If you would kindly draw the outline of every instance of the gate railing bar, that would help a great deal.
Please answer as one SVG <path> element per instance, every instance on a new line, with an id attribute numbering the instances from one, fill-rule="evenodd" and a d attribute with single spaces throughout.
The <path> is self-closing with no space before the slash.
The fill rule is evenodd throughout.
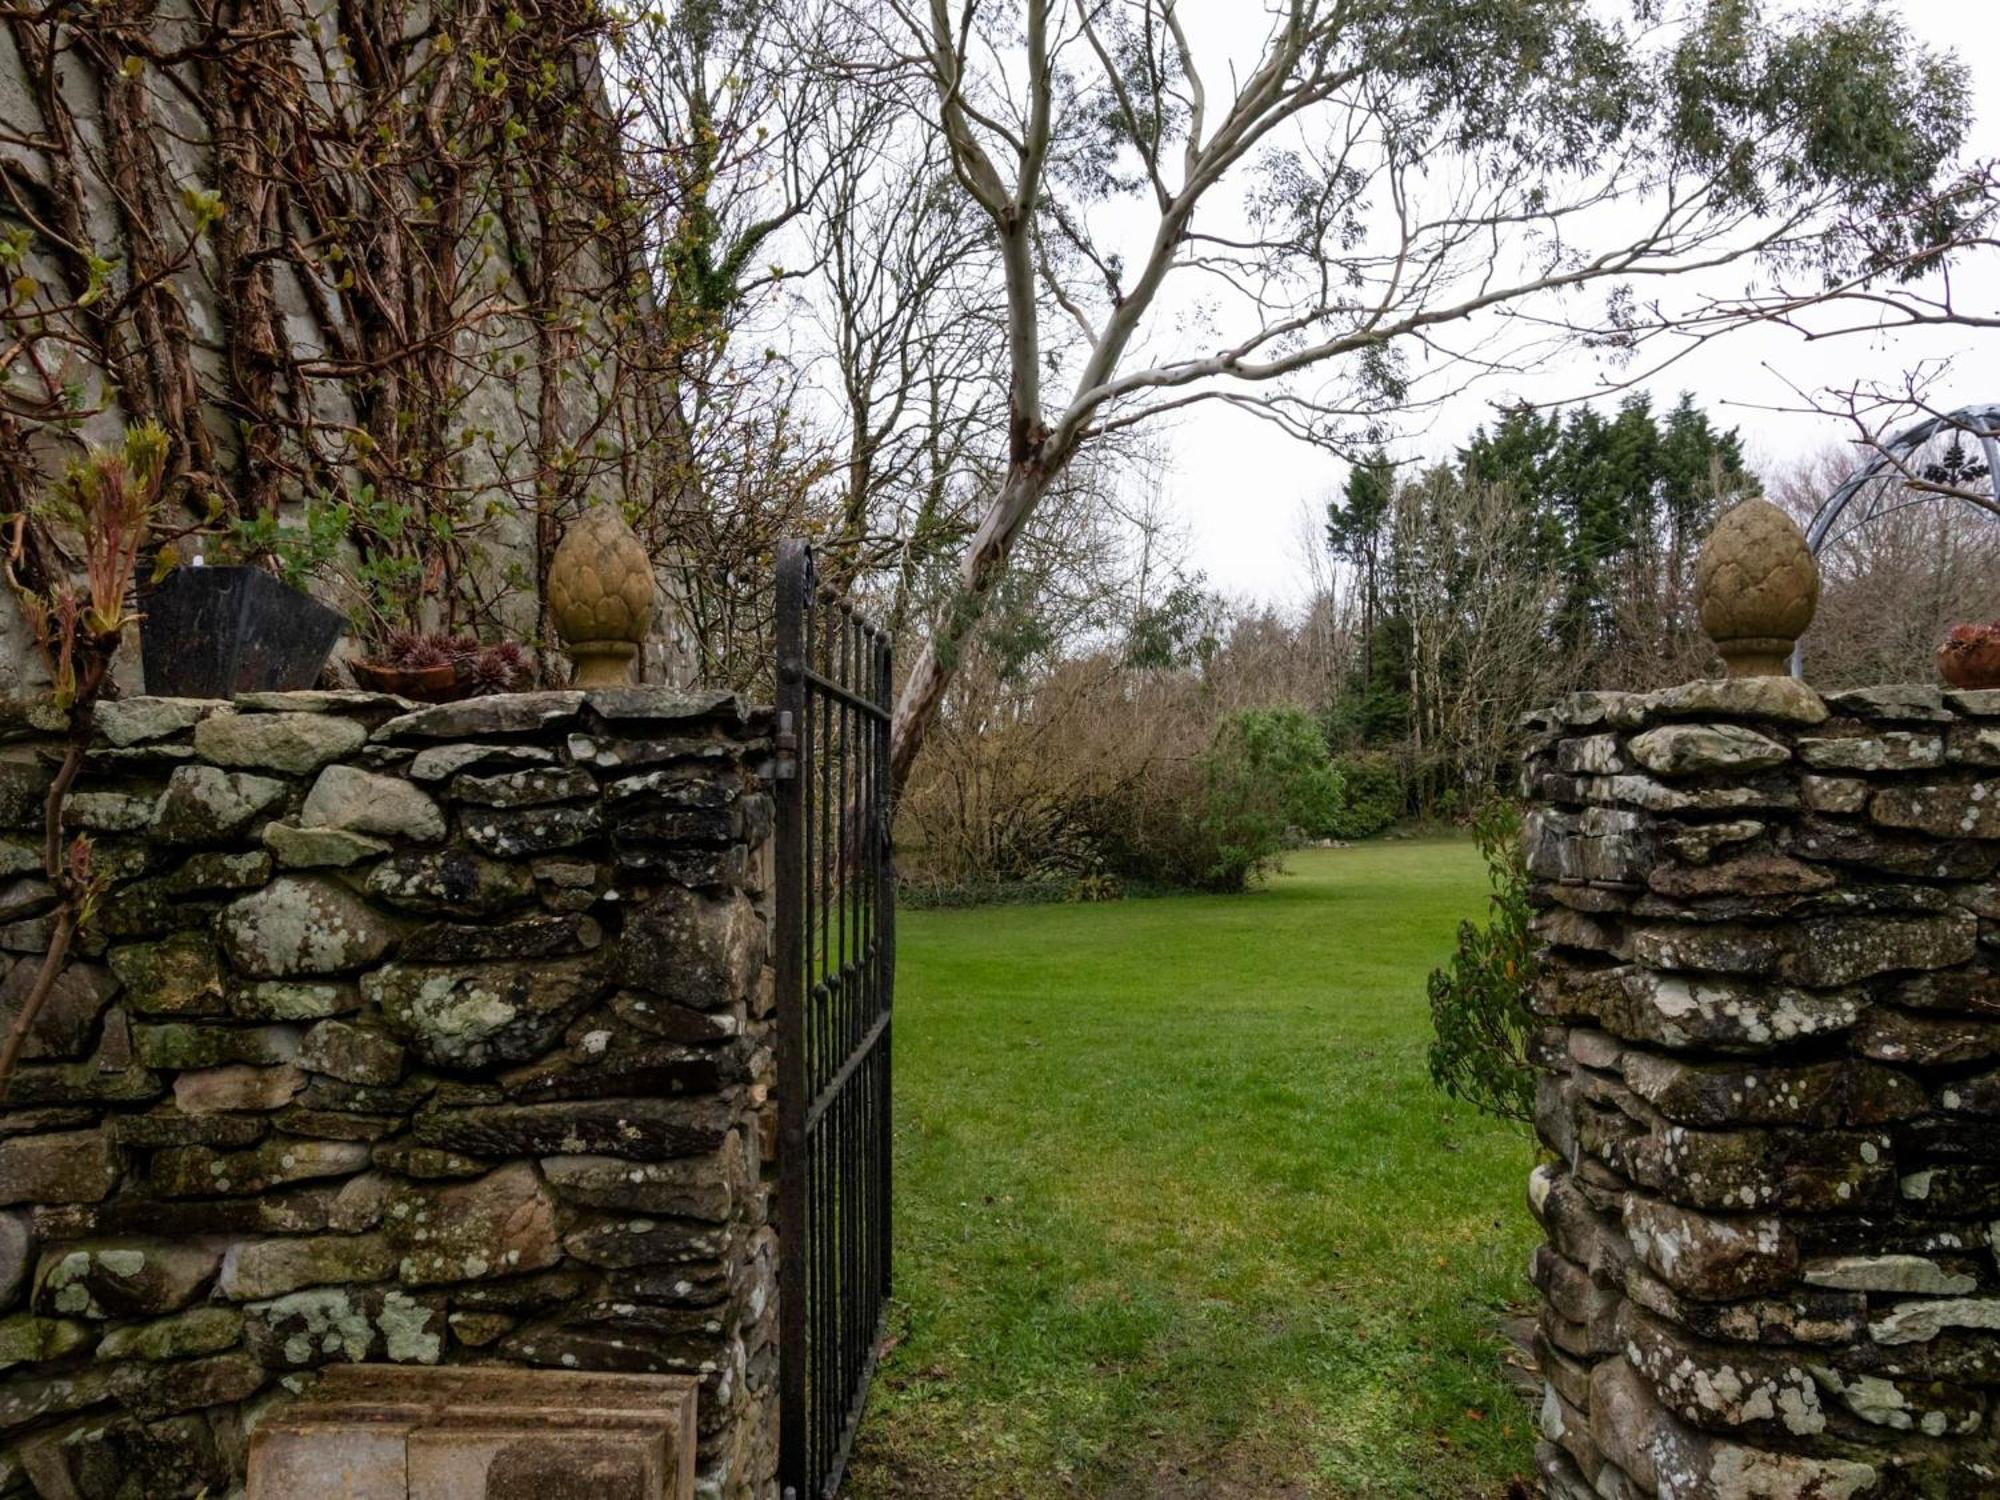
<path id="1" fill-rule="evenodd" d="M 775 950 L 777 1021 L 777 1079 L 780 1092 L 780 1166 L 777 1210 L 780 1224 L 779 1315 L 780 1472 L 790 1481 L 808 1473 L 808 1427 L 799 1417 L 808 1409 L 809 1371 L 804 1352 L 809 1348 L 806 1161 L 807 1135 L 804 1112 L 786 1102 L 803 1097 L 806 1086 L 806 1043 L 802 1027 L 785 1013 L 801 999 L 808 902 L 805 897 L 805 783 L 811 773 L 812 720 L 807 706 L 806 617 L 812 584 L 810 556 L 803 545 L 787 542 L 778 548 L 776 619 L 777 666 L 776 705 L 780 722 L 794 725 L 798 773 L 777 784 L 774 826 L 776 843 Z M 796 1498 L 796 1489 L 788 1484 L 787 1495 Z"/>
<path id="2" fill-rule="evenodd" d="M 888 1028 L 890 1018 L 886 1013 L 875 1021 L 864 1038 L 814 1100 L 808 1112 L 806 1127 L 810 1131 L 834 1099 L 838 1097 L 843 1086 L 858 1068 L 874 1058 L 877 1045 Z"/>

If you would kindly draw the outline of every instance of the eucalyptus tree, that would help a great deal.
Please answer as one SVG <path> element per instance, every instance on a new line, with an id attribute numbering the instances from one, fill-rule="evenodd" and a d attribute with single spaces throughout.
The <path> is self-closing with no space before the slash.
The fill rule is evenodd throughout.
<path id="1" fill-rule="evenodd" d="M 1200 402 L 1229 402 L 1312 442 L 1360 445 L 1395 412 L 1580 344 L 1643 363 L 1750 319 L 1780 317 L 1837 294 L 1899 299 L 1916 276 L 1977 235 L 1990 202 L 1953 173 L 1971 107 L 1959 65 L 1914 44 L 1885 9 L 1863 2 L 1777 19 L 1752 0 L 1635 0 L 1622 17 L 1592 0 L 913 0 L 843 0 L 860 44 L 837 60 L 852 83 L 922 111 L 943 144 L 955 186 L 991 229 L 996 305 L 1005 307 L 1007 422 L 951 592 L 907 678 L 896 711 L 895 768 L 906 774 L 1020 533 L 1062 471 L 1108 437 Z M 1758 297 L 1663 299 L 1670 277 L 1724 271 Z"/>

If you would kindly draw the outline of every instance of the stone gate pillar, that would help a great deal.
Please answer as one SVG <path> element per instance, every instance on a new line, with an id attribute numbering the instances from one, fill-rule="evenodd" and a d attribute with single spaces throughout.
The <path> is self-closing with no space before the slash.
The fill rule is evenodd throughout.
<path id="1" fill-rule="evenodd" d="M 1536 988 L 1539 1133 L 1549 1155 L 1531 1178 L 1530 1202 L 1547 1235 L 1532 1264 L 1543 1301 L 1537 1349 L 1546 1380 L 1541 1467 L 1549 1494 L 1562 1498 L 2000 1496 L 2000 1454 L 1988 1408 L 2000 1375 L 2000 1287 L 1991 1238 L 2000 1192 L 2000 693 L 1947 693 L 1922 685 L 1820 695 L 1786 677 L 1746 677 L 1644 695 L 1579 694 L 1541 717 L 1527 769 L 1527 842 L 1544 964 Z"/>

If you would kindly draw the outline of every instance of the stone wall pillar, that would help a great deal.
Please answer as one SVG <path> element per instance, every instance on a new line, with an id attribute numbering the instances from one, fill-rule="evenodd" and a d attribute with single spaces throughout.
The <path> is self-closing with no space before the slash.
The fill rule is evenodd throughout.
<path id="1" fill-rule="evenodd" d="M 1537 985 L 1538 1130 L 1549 1157 L 1532 1175 L 1530 1202 L 1547 1236 L 1532 1265 L 1543 1300 L 1537 1349 L 1546 1381 L 1541 1466 L 1548 1494 L 1569 1500 L 1633 1497 L 1967 1497 L 2000 1495 L 2000 1449 L 1989 1408 L 2000 1379 L 2000 1289 L 1992 1237 L 2000 1183 L 2000 695 L 1900 686 L 1820 696 L 1788 678 L 1738 678 L 1643 695 L 1578 694 L 1539 718 L 1526 772 L 1528 848 L 1544 963 Z"/>
<path id="2" fill-rule="evenodd" d="M 772 1130 L 769 717 L 726 695 L 629 688 L 513 695 L 429 708 L 366 693 L 251 695 L 230 703 L 138 698 L 101 707 L 98 740 L 66 811 L 113 884 L 30 1040 L 0 1114 L 0 1496 L 222 1496 L 243 1482 L 248 1433 L 337 1363 L 514 1367 L 697 1377 L 698 1493 L 708 1500 L 762 1500 L 776 1491 L 775 1246 L 763 1165 Z M 32 983 L 51 923 L 35 831 L 59 748 L 43 705 L 0 703 L 0 911 L 0 1024 Z"/>

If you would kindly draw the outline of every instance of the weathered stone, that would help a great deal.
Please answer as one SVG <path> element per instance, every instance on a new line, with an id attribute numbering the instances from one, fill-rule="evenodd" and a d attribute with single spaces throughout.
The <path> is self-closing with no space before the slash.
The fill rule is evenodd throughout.
<path id="1" fill-rule="evenodd" d="M 135 1414 L 147 1418 L 232 1404 L 253 1396 L 269 1379 L 266 1370 L 247 1354 L 227 1353 L 163 1365 L 130 1363 L 113 1371 L 112 1387 L 117 1399 Z"/>
<path id="2" fill-rule="evenodd" d="M 562 1249 L 585 1264 L 618 1270 L 716 1260 L 726 1257 L 733 1239 L 729 1225 L 676 1219 L 620 1216 L 587 1221 L 563 1236 Z"/>
<path id="3" fill-rule="evenodd" d="M 443 838 L 447 829 L 442 811 L 429 795 L 402 778 L 380 775 L 344 765 L 330 765 L 320 772 L 300 812 L 301 827 L 328 828 L 395 837 L 416 842 L 430 842 Z"/>
<path id="4" fill-rule="evenodd" d="M 308 828 L 273 821 L 263 829 L 263 841 L 272 851 L 280 867 L 288 869 L 345 868 L 388 853 L 391 846 L 387 843 L 347 829 L 318 827 Z"/>
<path id="5" fill-rule="evenodd" d="M 405 1047 L 377 1028 L 329 1019 L 314 1026 L 306 1036 L 297 1058 L 299 1066 L 312 1072 L 323 1073 L 349 1083 L 368 1085 L 392 1085 L 402 1078 L 406 1065 Z"/>
<path id="6" fill-rule="evenodd" d="M 369 875 L 368 890 L 374 898 L 407 910 L 468 915 L 495 914 L 527 902 L 533 895 L 533 877 L 528 870 L 455 849 L 432 852 L 406 851 L 377 866 Z"/>
<path id="7" fill-rule="evenodd" d="M 276 771 L 296 775 L 308 774 L 359 749 L 368 739 L 368 729 L 353 721 L 320 713 L 284 712 L 210 715 L 194 725 L 193 741 L 196 752 L 204 761 L 233 768 Z"/>
<path id="8" fill-rule="evenodd" d="M 534 808 L 467 810 L 463 817 L 463 834 L 475 846 L 495 857 L 514 858 L 572 848 L 598 836 L 602 831 L 602 810 L 595 802 Z"/>
<path id="9" fill-rule="evenodd" d="M 1758 676 L 1695 680 L 1645 695 L 1643 708 L 1648 717 L 1722 715 L 1804 725 L 1816 725 L 1828 718 L 1828 708 L 1818 693 L 1797 678 L 1786 676 Z"/>
<path id="10" fill-rule="evenodd" d="M 1897 1005 L 1918 1011 L 1940 1011 L 2000 1017 L 2000 976 L 1980 971 L 1960 969 L 1916 975 L 1902 981 L 1885 995 Z"/>
<path id="11" fill-rule="evenodd" d="M 2000 1298 L 1960 1298 L 1956 1299 L 1901 1303 L 1870 1319 L 1870 1337 L 1879 1344 L 1896 1345 L 1927 1341 L 1947 1329 L 1971 1329 L 1989 1332 L 2000 1331 Z"/>
<path id="12" fill-rule="evenodd" d="M 653 764 L 715 762 L 731 759 L 740 753 L 739 748 L 725 741 L 699 737 L 676 737 L 660 739 L 643 739 L 571 733 L 566 740 L 570 756 L 575 762 L 607 770 Z"/>
<path id="13" fill-rule="evenodd" d="M 305 1074 L 297 1065 L 285 1064 L 267 1068 L 237 1064 L 178 1074 L 172 1085 L 176 1107 L 185 1114 L 197 1116 L 228 1111 L 266 1111 L 285 1106 L 306 1084 Z"/>
<path id="14" fill-rule="evenodd" d="M 150 824 L 157 801 L 157 793 L 151 796 L 125 792 L 79 790 L 68 793 L 64 799 L 63 822 L 65 827 L 107 833 L 132 833 L 145 830 Z"/>
<path id="15" fill-rule="evenodd" d="M 142 1015 L 211 1016 L 226 1013 L 227 1006 L 215 944 L 204 932 L 181 932 L 160 941 L 112 948 L 106 956 L 111 969 L 123 986 L 122 1002 L 129 1011 Z"/>
<path id="16" fill-rule="evenodd" d="M 434 922 L 407 935 L 401 947 L 401 958 L 412 963 L 475 963 L 506 960 L 525 960 L 568 956 L 595 950 L 604 939 L 599 923 L 587 917 L 564 914 L 535 916 L 491 925 Z"/>
<path id="17" fill-rule="evenodd" d="M 429 968 L 394 963 L 370 974 L 363 981 L 364 996 L 381 1010 L 388 1025 L 426 1061 L 439 1066 L 469 1068 L 526 1061 L 547 1049 L 568 1023 L 600 995 L 604 987 L 587 960 L 566 960 L 532 965 L 484 964 Z"/>
<path id="18" fill-rule="evenodd" d="M 461 772 L 480 771 L 502 771 L 531 766 L 545 766 L 554 763 L 555 754 L 546 748 L 516 744 L 467 743 L 430 747 L 418 752 L 409 763 L 408 774 L 412 779 L 426 782 L 446 779 Z"/>
<path id="19" fill-rule="evenodd" d="M 1646 968 L 1757 976 L 1773 974 L 1785 952 L 1781 937 L 1768 930 L 1729 924 L 1696 925 L 1660 923 L 1643 927 L 1632 934 L 1631 949 L 1633 959 Z"/>
<path id="20" fill-rule="evenodd" d="M 199 1146 L 163 1150 L 154 1155 L 147 1174 L 155 1192 L 168 1197 L 217 1197 L 263 1193 L 275 1186 L 319 1178 L 345 1176 L 366 1169 L 370 1159 L 369 1146 L 359 1143 L 297 1140 L 280 1137 L 248 1151 L 222 1152 Z"/>
<path id="21" fill-rule="evenodd" d="M 319 1110 L 294 1104 L 278 1113 L 272 1122 L 279 1128 L 297 1136 L 347 1141 L 378 1141 L 402 1129 L 406 1123 L 402 1116 L 396 1115 Z"/>
<path id="22" fill-rule="evenodd" d="M 45 1250 L 36 1275 L 34 1306 L 48 1315 L 104 1319 L 151 1317 L 180 1310 L 204 1294 L 216 1278 L 222 1253 L 218 1245 L 136 1238 L 65 1244 Z"/>
<path id="23" fill-rule="evenodd" d="M 1670 725 L 1654 728 L 1634 737 L 1627 746 L 1631 756 L 1644 768 L 1658 775 L 1675 776 L 1724 771 L 1755 771 L 1780 765 L 1791 759 L 1791 751 L 1781 743 L 1746 727 L 1731 725 Z"/>
<path id="24" fill-rule="evenodd" d="M 1709 1346 L 1661 1321 L 1642 1315 L 1634 1316 L 1626 1355 L 1663 1403 L 1682 1420 L 1702 1430 L 1746 1430 L 1748 1435 L 1812 1436 L 1828 1426 L 1819 1386 L 1803 1366 L 1788 1355 L 1764 1354 L 1751 1349 Z"/>
<path id="25" fill-rule="evenodd" d="M 1636 1195 L 1624 1200 L 1622 1223 L 1636 1258 L 1675 1292 L 1701 1300 L 1718 1301 L 1776 1291 L 1791 1282 L 1800 1262 L 1795 1239 L 1778 1219 L 1716 1218 Z"/>
<path id="26" fill-rule="evenodd" d="M 1684 825 L 1661 830 L 1661 843 L 1675 857 L 1690 864 L 1707 865 L 1722 850 L 1755 840 L 1765 832 L 1766 824 L 1752 819 L 1736 819 L 1716 823 Z M 1768 679 L 1731 679 L 1735 681 L 1762 681 Z"/>
<path id="27" fill-rule="evenodd" d="M 1786 1345 L 1849 1345 L 1865 1337 L 1866 1297 L 1855 1293 L 1795 1286 L 1775 1295 L 1725 1302 L 1704 1302 L 1680 1296 L 1645 1271 L 1634 1266 L 1625 1279 L 1624 1288 L 1634 1305 L 1647 1309 L 1703 1339 L 1735 1342 Z"/>
<path id="28" fill-rule="evenodd" d="M 94 709 L 93 726 L 98 735 L 114 747 L 126 747 L 168 738 L 186 732 L 208 715 L 230 712 L 228 704 L 220 700 L 144 696 L 98 703 Z"/>
<path id="29" fill-rule="evenodd" d="M 1946 760 L 1953 764 L 1983 766 L 2000 766 L 2000 729 L 1987 725 L 1957 724 L 1946 731 Z"/>
<path id="30" fill-rule="evenodd" d="M 22 1364 L 57 1360 L 89 1344 L 94 1337 L 88 1325 L 73 1320 L 44 1318 L 26 1312 L 0 1319 L 0 1371 Z"/>
<path id="31" fill-rule="evenodd" d="M 1800 738 L 1797 747 L 1800 760 L 1813 769 L 1870 772 L 1897 771 L 1934 768 L 1944 764 L 1944 740 L 1941 734 L 1926 731 L 1885 731 Z"/>
<path id="32" fill-rule="evenodd" d="M 1936 916 L 1867 916 L 1800 923 L 1797 936 L 1779 967 L 1782 978 L 1813 988 L 1842 987 L 1866 978 L 1894 971 L 1944 969 L 1966 962 L 1976 950 L 1977 922 L 1969 913 L 1959 912 Z"/>
<path id="33" fill-rule="evenodd" d="M 492 696 L 428 707 L 389 721 L 375 731 L 374 738 L 379 742 L 413 739 L 438 739 L 459 740 L 548 730 L 578 716 L 585 697 L 578 691 L 545 691 Z"/>
<path id="34" fill-rule="evenodd" d="M 1834 874 L 1778 853 L 1753 853 L 1717 863 L 1688 865 L 1655 865 L 1647 880 L 1652 890 L 1679 900 L 1696 900 L 1725 895 L 1767 896 L 1808 894 L 1831 889 L 1838 883 Z"/>
<path id="35" fill-rule="evenodd" d="M 132 1031 L 134 1054 L 143 1067 L 169 1069 L 200 1069 L 229 1064 L 272 1065 L 291 1062 L 297 1055 L 300 1037 L 296 1028 L 282 1025 L 243 1027 L 176 1022 L 133 1026 Z"/>
<path id="36" fill-rule="evenodd" d="M 2000 1022 L 1961 1017 L 1913 1015 L 1885 1005 L 1871 1008 L 1854 1036 L 1853 1047 L 1861 1055 L 1885 1062 L 1924 1067 L 1957 1066 L 1985 1062 L 2000 1056 Z"/>
<path id="37" fill-rule="evenodd" d="M 115 1328 L 105 1334 L 98 1347 L 99 1358 L 109 1359 L 174 1360 L 215 1353 L 235 1346 L 242 1337 L 243 1316 L 237 1309 L 218 1307 L 198 1307 L 158 1320 Z"/>
<path id="38" fill-rule="evenodd" d="M 107 1197 L 118 1181 L 119 1167 L 109 1132 L 103 1129 L 5 1138 L 0 1141 L 0 1204 L 97 1202 Z"/>
<path id="39" fill-rule="evenodd" d="M 1870 786 L 1864 779 L 1809 775 L 1801 778 L 1801 788 L 1805 806 L 1813 811 L 1838 814 L 1853 814 L 1865 810 L 1870 792 Z"/>
<path id="40" fill-rule="evenodd" d="M 595 797 L 598 792 L 596 781 L 587 771 L 571 768 L 546 767 L 521 770 L 485 776 L 459 775 L 451 782 L 450 795 L 455 800 L 485 807 L 508 808 L 574 801 Z"/>
<path id="41" fill-rule="evenodd" d="M 444 1348 L 445 1310 L 440 1302 L 413 1298 L 394 1287 L 328 1286 L 298 1291 L 244 1308 L 251 1350 L 271 1369 L 301 1369 L 332 1361 L 359 1362 L 382 1359 L 398 1363 L 437 1363 Z"/>
<path id="42" fill-rule="evenodd" d="M 407 1187 L 393 1191 L 384 1218 L 386 1238 L 398 1257 L 397 1272 L 405 1286 L 482 1280 L 543 1269 L 560 1261 L 556 1203 L 533 1166 L 519 1161 L 471 1182 L 437 1187 Z"/>
<path id="43" fill-rule="evenodd" d="M 429 1181 L 460 1179 L 481 1176 L 493 1169 L 493 1162 L 442 1149 L 411 1145 L 400 1141 L 387 1143 L 376 1148 L 374 1162 L 382 1170 L 403 1177 Z"/>
<path id="44" fill-rule="evenodd" d="M 387 1240 L 379 1233 L 348 1236 L 292 1237 L 236 1242 L 224 1254 L 215 1294 L 230 1301 L 262 1301 L 309 1286 L 360 1284 L 384 1279 L 392 1274 L 396 1263 Z"/>
<path id="45" fill-rule="evenodd" d="M 1531 811 L 1524 825 L 1523 844 L 1530 873 L 1545 879 L 1623 883 L 1642 883 L 1653 858 L 1649 823 L 1635 813 L 1592 807 L 1574 815 L 1540 808 Z"/>
<path id="46" fill-rule="evenodd" d="M 152 837 L 166 844 L 218 844 L 240 839 L 254 823 L 279 811 L 290 796 L 290 784 L 280 780 L 203 765 L 177 767 L 159 800 L 153 816 Z"/>
<path id="47" fill-rule="evenodd" d="M 766 955 L 763 925 L 746 897 L 712 898 L 668 887 L 628 914 L 619 941 L 605 952 L 605 971 L 615 981 L 697 1009 L 715 1009 L 749 992 Z"/>
<path id="48" fill-rule="evenodd" d="M 0 1212 L 0 1308 L 11 1306 L 25 1281 L 32 1262 L 34 1242 L 27 1214 L 18 1212 Z"/>
<path id="49" fill-rule="evenodd" d="M 267 1133 L 267 1122 L 261 1115 L 229 1114 L 190 1115 L 171 1107 L 146 1113 L 116 1115 L 110 1126 L 119 1145 L 149 1149 L 171 1146 L 200 1145 L 234 1149 L 254 1144 Z"/>
<path id="50" fill-rule="evenodd" d="M 722 1150 L 711 1155 L 667 1162 L 636 1162 L 602 1156 L 552 1156 L 541 1160 L 544 1177 L 560 1197 L 581 1206 L 716 1222 L 726 1222 L 734 1207 L 737 1193 L 750 1187 L 750 1179 L 739 1136 L 731 1135 Z"/>
<path id="51" fill-rule="evenodd" d="M 283 876 L 263 890 L 237 900 L 222 912 L 218 928 L 224 949 L 238 972 L 257 978 L 337 974 L 360 968 L 381 957 L 395 937 L 388 923 L 344 886 L 323 877 Z"/>
<path id="52" fill-rule="evenodd" d="M 1567 738 L 1556 745 L 1556 763 L 1564 773 L 1590 775 L 1609 775 L 1626 770 L 1627 766 L 1621 751 L 1619 738 L 1612 734 Z"/>
<path id="53" fill-rule="evenodd" d="M 1841 1256 L 1807 1261 L 1801 1268 L 1801 1280 L 1811 1285 L 1863 1292 L 1960 1296 L 1978 1290 L 1978 1276 L 1967 1270 L 1950 1268 L 1929 1257 L 1904 1254 Z"/>
<path id="54" fill-rule="evenodd" d="M 1675 1123 L 1708 1127 L 1742 1124 L 1797 1124 L 1831 1128 L 1845 1122 L 1849 1084 L 1849 1067 L 1834 1061 L 1789 1068 L 1738 1064 L 1703 1066 L 1632 1050 L 1622 1057 L 1624 1081 L 1642 1098 Z M 1913 1085 L 1908 1113 L 1919 1113 L 1927 1101 Z"/>
<path id="55" fill-rule="evenodd" d="M 1942 842 L 1918 836 L 1888 833 L 1811 816 L 1781 836 L 1781 846 L 1802 858 L 1856 865 L 1890 874 L 1938 879 L 1981 879 L 1991 874 L 2000 860 L 2000 849 L 1965 840 Z"/>
<path id="56" fill-rule="evenodd" d="M 646 1160 L 711 1153 L 721 1148 L 734 1121 L 729 1103 L 718 1098 L 584 1101 L 547 1104 L 510 1104 L 427 1110 L 416 1118 L 413 1132 L 418 1143 L 479 1155 L 500 1157 L 593 1154 Z"/>
<path id="57" fill-rule="evenodd" d="M 315 1020 L 349 1013 L 359 1008 L 361 1001 L 358 986 L 352 982 L 264 980 L 237 984 L 230 990 L 229 1005 L 231 1015 L 248 1020 L 294 1021 Z"/>
<path id="58" fill-rule="evenodd" d="M 741 1049 L 685 1046 L 671 1043 L 621 1047 L 607 1051 L 611 1033 L 596 1029 L 581 1038 L 576 1055 L 557 1054 L 503 1074 L 500 1081 L 509 1101 L 662 1096 L 712 1092 L 752 1080 Z"/>
<path id="59" fill-rule="evenodd" d="M 1865 719 L 1899 721 L 1946 721 L 1953 716 L 1944 706 L 1943 693 L 1939 688 L 1925 684 L 1890 684 L 1844 690 L 1827 695 L 1826 702 L 1833 712 Z"/>
<path id="60" fill-rule="evenodd" d="M 95 1406 L 110 1398 L 111 1376 L 109 1369 L 84 1367 L 59 1374 L 33 1375 L 0 1384 L 0 1432 L 20 1428 L 50 1417 Z"/>
<path id="61" fill-rule="evenodd" d="M 1872 821 L 1889 827 L 1920 830 L 1935 837 L 1987 839 L 2000 837 L 2000 781 L 1977 781 L 1968 783 L 1916 785 L 1903 784 L 1876 791 L 1869 807 Z"/>
<path id="62" fill-rule="evenodd" d="M 58 974 L 23 1042 L 21 1055 L 24 1059 L 75 1058 L 89 1054 L 99 1023 L 117 988 L 111 973 L 97 964 L 73 960 Z M 43 958 L 30 955 L 13 964 L 0 982 L 0 1035 L 11 1029 L 23 1003 L 42 974 Z"/>

